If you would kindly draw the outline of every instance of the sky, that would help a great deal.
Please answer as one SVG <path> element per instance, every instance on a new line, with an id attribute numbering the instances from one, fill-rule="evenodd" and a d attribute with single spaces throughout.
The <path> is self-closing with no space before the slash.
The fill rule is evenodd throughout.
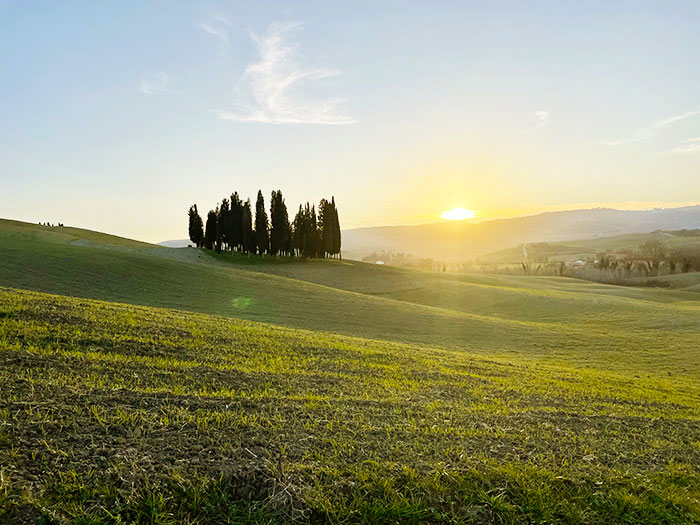
<path id="1" fill-rule="evenodd" d="M 292 216 L 300 203 L 336 196 L 342 227 L 438 222 L 443 212 L 456 206 L 476 211 L 476 221 L 562 209 L 608 206 L 635 209 L 699 203 L 700 191 L 700 2 L 693 1 L 419 1 L 197 2 L 0 0 L 0 217 L 35 222 L 59 222 L 153 242 L 187 237 L 187 208 L 195 202 L 203 214 L 235 190 L 254 201 L 260 188 L 268 201 L 271 190 L 282 189 Z"/>

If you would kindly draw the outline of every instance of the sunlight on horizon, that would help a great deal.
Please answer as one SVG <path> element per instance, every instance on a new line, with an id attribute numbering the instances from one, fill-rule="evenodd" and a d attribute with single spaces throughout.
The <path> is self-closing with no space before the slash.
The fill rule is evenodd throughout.
<path id="1" fill-rule="evenodd" d="M 458 220 L 462 220 L 475 218 L 476 212 L 473 210 L 472 210 L 459 207 L 443 212 L 440 217 L 443 219 L 453 221 Z"/>

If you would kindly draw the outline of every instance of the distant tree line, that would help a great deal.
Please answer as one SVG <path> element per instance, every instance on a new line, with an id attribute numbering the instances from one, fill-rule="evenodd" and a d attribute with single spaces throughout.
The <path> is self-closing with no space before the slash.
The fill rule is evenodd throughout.
<path id="1" fill-rule="evenodd" d="M 205 223 L 200 215 L 196 204 L 189 207 L 189 238 L 197 246 L 218 252 L 227 251 L 249 254 L 328 258 L 340 257 L 341 249 L 341 231 L 334 197 L 329 201 L 323 198 L 317 207 L 307 202 L 304 206 L 300 206 L 294 220 L 290 223 L 286 204 L 281 191 L 272 191 L 269 217 L 266 210 L 262 192 L 258 191 L 254 216 L 250 199 L 244 202 L 236 192 L 221 201 L 214 210 L 209 210 Z"/>
<path id="2" fill-rule="evenodd" d="M 520 263 L 479 263 L 471 268 L 490 273 L 497 273 L 531 275 L 550 275 L 567 276 L 611 284 L 628 285 L 650 284 L 657 285 L 660 281 L 654 279 L 647 281 L 643 279 L 689 272 L 700 272 L 700 242 L 683 244 L 672 248 L 658 240 L 650 240 L 633 249 L 620 250 L 616 252 L 603 252 L 584 260 L 573 261 L 553 260 L 547 257 L 531 257 Z M 700 230 L 684 230 L 673 234 L 685 237 L 700 237 Z"/>
<path id="3" fill-rule="evenodd" d="M 700 271 L 700 246 L 696 244 L 682 245 L 671 250 L 663 243 L 659 241 L 653 240 L 640 245 L 635 252 L 627 253 L 620 257 L 610 253 L 600 253 L 594 261 L 594 267 L 599 270 L 619 273 L 627 277 L 636 276 L 640 277 L 657 276 L 663 274 L 687 273 L 691 271 Z M 690 234 L 686 236 L 697 236 Z"/>

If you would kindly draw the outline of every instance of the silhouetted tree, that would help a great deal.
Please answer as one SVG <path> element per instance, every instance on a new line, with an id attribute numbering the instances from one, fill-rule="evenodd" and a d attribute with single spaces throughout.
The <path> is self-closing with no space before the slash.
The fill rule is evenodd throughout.
<path id="1" fill-rule="evenodd" d="M 234 192 L 231 196 L 230 205 L 231 211 L 228 225 L 230 248 L 237 251 L 242 250 L 243 244 L 243 204 L 237 192 Z"/>
<path id="2" fill-rule="evenodd" d="M 247 200 L 243 207 L 242 212 L 243 242 L 243 251 L 246 253 L 255 253 L 256 247 L 255 233 L 252 226 L 252 213 L 250 200 Z"/>
<path id="3" fill-rule="evenodd" d="M 217 214 L 215 210 L 210 210 L 207 217 L 205 234 L 204 237 L 204 246 L 209 250 L 213 249 L 216 240 L 217 222 Z"/>
<path id="4" fill-rule="evenodd" d="M 321 252 L 320 256 L 325 258 L 326 254 L 330 255 L 332 253 L 334 229 L 333 224 L 333 215 L 330 204 L 326 199 L 322 199 L 319 204 L 318 213 L 318 228 L 320 232 L 321 240 Z"/>
<path id="5" fill-rule="evenodd" d="M 300 205 L 292 225 L 292 253 L 297 256 L 301 256 L 303 247 L 303 243 L 304 213 L 302 206 Z"/>
<path id="6" fill-rule="evenodd" d="M 189 238 L 198 248 L 202 246 L 204 237 L 203 226 L 202 219 L 198 212 L 196 204 L 191 206 L 188 213 L 189 215 Z"/>
<path id="7" fill-rule="evenodd" d="M 308 237 L 309 241 L 308 252 L 308 257 L 321 257 L 321 233 L 318 227 L 317 214 L 316 216 L 315 205 L 312 205 L 311 208 L 309 225 L 308 230 Z"/>
<path id="8" fill-rule="evenodd" d="M 341 232 L 338 215 L 336 204 L 333 195 L 330 204 L 332 213 L 333 221 L 332 249 L 331 252 L 332 255 L 340 255 L 341 251 Z"/>
<path id="9" fill-rule="evenodd" d="M 216 248 L 217 252 L 221 252 L 222 248 L 230 243 L 230 238 L 227 226 L 230 220 L 230 206 L 228 198 L 224 198 L 217 210 L 217 225 Z"/>
<path id="10" fill-rule="evenodd" d="M 270 236 L 270 252 L 272 255 L 283 254 L 290 254 L 292 251 L 292 237 L 287 208 L 281 191 L 272 191 L 270 206 L 270 221 L 271 225 Z"/>
<path id="11" fill-rule="evenodd" d="M 259 190 L 257 197 L 256 204 L 255 227 L 255 233 L 257 248 L 259 254 L 264 254 L 268 252 L 270 248 L 270 240 L 268 218 L 265 208 L 264 199 L 261 191 Z"/>

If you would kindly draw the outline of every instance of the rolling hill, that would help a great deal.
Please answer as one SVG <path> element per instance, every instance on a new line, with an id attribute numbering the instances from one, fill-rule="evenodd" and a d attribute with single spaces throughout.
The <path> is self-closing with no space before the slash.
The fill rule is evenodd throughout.
<path id="1" fill-rule="evenodd" d="M 153 523 L 352 523 L 540 523 L 700 522 L 700 358 L 700 295 L 689 291 L 611 286 L 565 278 L 432 273 L 349 261 L 309 261 L 216 254 L 190 248 L 167 248 L 72 228 L 51 228 L 0 219 L 0 501 L 0 522 Z"/>
<path id="2" fill-rule="evenodd" d="M 390 251 L 408 253 L 420 257 L 460 262 L 523 243 L 566 241 L 602 236 L 611 236 L 657 230 L 672 230 L 700 228 L 700 206 L 636 211 L 608 209 L 594 209 L 551 212 L 509 219 L 492 220 L 476 223 L 456 221 L 414 226 L 393 226 L 362 228 L 343 231 L 343 250 L 358 258 L 373 252 Z"/>
<path id="3" fill-rule="evenodd" d="M 605 286 L 568 279 L 443 274 L 380 266 L 352 261 L 301 261 L 212 254 L 194 249 L 172 249 L 105 237 L 102 244 L 95 244 L 96 233 L 12 223 L 0 223 L 0 242 L 4 250 L 0 265 L 0 285 L 63 295 L 191 311 L 334 333 L 501 355 L 516 355 L 584 366 L 646 369 L 650 366 L 677 371 L 700 372 L 700 363 L 688 363 L 684 349 L 689 344 L 700 344 L 698 295 L 690 292 Z M 630 334 L 630 325 L 641 329 Z M 621 357 L 634 349 L 629 358 Z"/>

